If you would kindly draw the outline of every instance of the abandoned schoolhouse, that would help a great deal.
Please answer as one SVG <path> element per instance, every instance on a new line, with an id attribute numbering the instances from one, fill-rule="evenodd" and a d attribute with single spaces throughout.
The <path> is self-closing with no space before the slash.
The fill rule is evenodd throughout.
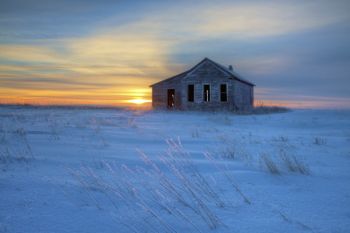
<path id="1" fill-rule="evenodd" d="M 189 70 L 151 85 L 152 91 L 152 106 L 156 109 L 168 109 L 191 110 L 212 110 L 216 111 L 225 110 L 245 110 L 253 107 L 254 97 L 254 84 L 244 79 L 234 71 L 231 65 L 226 67 L 215 62 L 207 58 L 200 62 Z"/>

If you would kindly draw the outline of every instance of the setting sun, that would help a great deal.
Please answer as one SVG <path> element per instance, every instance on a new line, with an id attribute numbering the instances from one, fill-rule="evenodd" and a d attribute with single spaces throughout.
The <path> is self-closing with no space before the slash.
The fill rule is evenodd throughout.
<path id="1" fill-rule="evenodd" d="M 151 101 L 152 100 L 140 99 L 131 99 L 133 100 L 128 100 L 128 103 L 136 104 L 139 105 L 147 103 L 150 103 Z"/>

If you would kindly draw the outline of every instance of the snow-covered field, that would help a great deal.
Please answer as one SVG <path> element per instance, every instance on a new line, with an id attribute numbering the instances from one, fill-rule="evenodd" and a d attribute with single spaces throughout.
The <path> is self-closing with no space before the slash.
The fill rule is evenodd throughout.
<path id="1" fill-rule="evenodd" d="M 35 233 L 66 232 L 260 232 L 350 232 L 350 111 L 297 110 L 286 113 L 266 115 L 239 115 L 184 112 L 141 112 L 112 109 L 81 109 L 14 107 L 0 107 L 0 232 L 31 232 Z"/>

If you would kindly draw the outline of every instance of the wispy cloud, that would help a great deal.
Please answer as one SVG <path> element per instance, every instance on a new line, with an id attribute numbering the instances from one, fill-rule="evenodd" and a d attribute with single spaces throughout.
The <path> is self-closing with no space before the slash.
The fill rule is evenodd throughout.
<path id="1" fill-rule="evenodd" d="M 202 4 L 188 2 L 181 5 L 177 5 L 169 7 L 156 14 L 146 15 L 139 21 L 130 23 L 131 29 L 137 29 L 143 33 L 169 39 L 173 38 L 173 42 L 184 42 L 194 40 L 207 40 L 213 38 L 231 37 L 235 39 L 252 39 L 289 34 L 331 25 L 337 23 L 350 19 L 348 12 L 349 4 L 345 1 L 337 1 L 333 2 L 325 1 L 311 1 L 307 2 L 303 1 L 278 1 L 274 2 L 256 1 L 223 1 L 209 2 L 203 1 Z"/>
<path id="2" fill-rule="evenodd" d="M 14 99 L 21 97 L 27 99 L 43 99 L 39 96 L 46 96 L 48 101 L 53 101 L 51 97 L 60 99 L 64 98 L 87 101 L 85 99 L 98 100 L 102 103 L 115 104 L 120 104 L 131 98 L 142 97 L 149 98 L 149 92 L 148 86 L 158 78 L 167 74 L 165 51 L 167 46 L 163 46 L 154 39 L 143 37 L 140 33 L 128 32 L 118 33 L 105 31 L 98 33 L 93 33 L 83 38 L 68 38 L 63 40 L 47 41 L 41 45 L 2 45 L 0 57 L 4 64 L 0 66 L 0 75 L 1 93 L 7 93 L 7 97 L 2 99 L 8 99 L 11 94 L 10 90 L 22 90 L 21 95 L 16 91 L 12 91 Z M 47 90 L 56 90 L 48 95 Z M 82 91 L 90 91 L 82 95 Z M 98 94 L 102 91 L 103 95 Z"/>

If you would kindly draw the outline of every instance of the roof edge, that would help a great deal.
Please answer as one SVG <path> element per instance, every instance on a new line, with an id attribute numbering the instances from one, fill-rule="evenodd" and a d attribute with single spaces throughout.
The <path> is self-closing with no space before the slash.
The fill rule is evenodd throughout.
<path id="1" fill-rule="evenodd" d="M 228 74 L 236 80 L 244 83 L 251 86 L 256 86 L 254 83 L 244 80 L 238 77 L 233 73 L 225 69 L 224 66 L 221 65 L 206 57 L 203 59 L 198 63 L 190 69 L 188 70 L 173 76 L 160 81 L 149 85 L 149 87 L 152 87 L 161 83 L 168 81 L 172 79 L 179 78 L 186 75 L 195 69 L 201 64 L 206 61 L 208 61 L 212 63 L 219 69 L 224 72 Z"/>
<path id="2" fill-rule="evenodd" d="M 149 87 L 153 87 L 155 85 L 159 84 L 163 82 L 168 81 L 172 79 L 176 78 L 182 75 L 185 75 L 193 70 L 197 67 L 202 63 L 207 60 L 211 60 L 210 59 L 206 57 L 203 59 L 198 63 L 190 69 L 178 74 L 165 79 L 158 82 L 154 83 L 150 85 L 149 86 Z"/>
<path id="3" fill-rule="evenodd" d="M 228 71 L 227 68 L 226 68 L 222 65 L 208 58 L 206 59 L 208 60 L 214 64 L 217 68 L 228 74 L 238 81 L 239 81 L 251 86 L 256 86 L 255 84 L 251 82 L 238 77 L 237 78 L 238 73 L 237 75 L 232 72 L 233 71 Z"/>

